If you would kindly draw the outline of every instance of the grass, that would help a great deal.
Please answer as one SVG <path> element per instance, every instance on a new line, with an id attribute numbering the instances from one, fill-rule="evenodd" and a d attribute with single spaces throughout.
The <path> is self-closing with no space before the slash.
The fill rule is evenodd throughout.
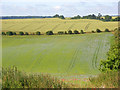
<path id="1" fill-rule="evenodd" d="M 2 70 L 2 74 L 3 72 L 2 78 L 3 82 L 2 80 L 2 88 L 118 88 L 118 72 L 112 72 L 102 73 L 100 74 L 96 77 L 91 77 L 87 79 L 83 79 L 85 80 L 83 81 L 76 79 L 72 79 L 75 81 L 79 83 L 80 84 L 72 84 L 69 79 L 69 81 L 64 79 L 62 80 L 59 79 L 52 76 L 48 74 L 27 74 L 24 72 L 19 71 L 17 68 L 18 67 L 12 66 L 14 67 L 4 68 Z"/>
<path id="2" fill-rule="evenodd" d="M 24 71 L 28 73 L 36 73 L 41 74 L 39 73 L 49 74 L 54 76 L 62 80 L 63 79 L 69 80 L 71 79 L 75 79 L 88 78 L 89 76 L 93 76 L 98 74 L 100 73 L 98 69 L 99 61 L 102 59 L 107 59 L 106 54 L 109 49 L 111 43 L 111 39 L 113 35 L 112 33 L 96 33 L 94 34 L 72 35 L 60 35 L 46 36 L 48 35 L 40 36 L 3 36 L 2 41 L 2 66 L 5 67 L 13 66 L 13 65 L 17 66 L 19 70 Z"/>
<path id="3" fill-rule="evenodd" d="M 56 33 L 59 31 L 65 31 L 72 30 L 72 31 L 76 30 L 81 31 L 79 30 L 84 30 L 86 32 L 96 31 L 97 27 L 98 28 L 103 31 L 107 28 L 110 30 L 113 30 L 118 27 L 118 22 L 103 22 L 99 20 L 84 19 L 74 20 L 65 20 L 54 18 L 51 19 L 51 18 L 47 19 L 14 19 L 2 20 L 2 30 L 5 31 L 13 31 L 17 32 L 21 31 L 28 32 L 34 32 L 39 31 L 43 34 L 47 31 L 48 31 L 52 30 L 55 34 Z"/>

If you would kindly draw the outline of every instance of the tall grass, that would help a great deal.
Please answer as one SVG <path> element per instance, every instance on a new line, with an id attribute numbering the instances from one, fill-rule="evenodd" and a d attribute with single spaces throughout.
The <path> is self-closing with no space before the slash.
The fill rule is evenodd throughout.
<path id="1" fill-rule="evenodd" d="M 113 71 L 115 72 L 111 71 L 110 72 L 102 73 L 97 76 L 98 77 L 93 77 L 89 78 L 90 82 L 91 82 L 91 86 L 98 88 L 118 88 L 118 72 Z"/>
<path id="2" fill-rule="evenodd" d="M 16 69 L 18 68 L 14 66 L 13 67 L 7 68 L 3 68 L 2 73 L 2 88 L 118 88 L 118 72 L 112 72 L 102 73 L 97 76 L 98 77 L 93 77 L 89 78 L 87 82 L 83 84 L 85 84 L 84 86 L 82 83 L 76 84 L 66 83 L 63 81 L 57 79 L 57 78 L 50 76 L 52 75 L 47 74 L 43 75 L 45 74 L 27 74 L 24 72 L 22 72 Z"/>
<path id="3" fill-rule="evenodd" d="M 47 74 L 46 75 L 40 74 L 39 75 L 35 74 L 31 74 L 27 75 L 27 74 L 18 70 L 17 71 L 17 67 L 13 67 L 15 66 L 8 68 L 3 68 L 2 73 L 2 87 L 5 88 L 64 88 L 62 87 L 66 88 L 69 86 L 67 85 L 63 82 L 59 80 L 58 79 L 51 76 Z"/>

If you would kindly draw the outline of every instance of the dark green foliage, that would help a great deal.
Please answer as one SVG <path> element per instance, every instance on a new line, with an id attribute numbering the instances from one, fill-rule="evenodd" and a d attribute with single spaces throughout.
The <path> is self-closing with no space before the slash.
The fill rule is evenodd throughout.
<path id="1" fill-rule="evenodd" d="M 6 33 L 4 32 L 2 32 L 2 35 L 6 35 Z"/>
<path id="2" fill-rule="evenodd" d="M 65 34 L 67 34 L 67 31 L 65 31 Z"/>
<path id="3" fill-rule="evenodd" d="M 17 67 L 11 67 L 7 68 L 3 68 L 2 71 L 2 87 L 5 88 L 63 88 L 61 87 L 67 88 L 68 86 L 68 85 L 64 83 L 64 82 L 57 79 L 57 78 L 50 76 L 52 75 L 47 74 L 43 75 L 45 74 L 27 74 L 18 70 Z"/>
<path id="4" fill-rule="evenodd" d="M 65 33 L 63 31 L 59 31 L 58 34 L 61 35 Z"/>
<path id="5" fill-rule="evenodd" d="M 110 32 L 109 29 L 105 29 L 105 32 Z"/>
<path id="6" fill-rule="evenodd" d="M 38 30 L 36 33 L 36 35 L 40 35 L 41 34 Z"/>
<path id="7" fill-rule="evenodd" d="M 48 31 L 47 30 L 46 35 L 53 35 L 53 31 Z"/>
<path id="8" fill-rule="evenodd" d="M 25 32 L 25 35 L 29 35 L 29 33 L 27 32 Z"/>
<path id="9" fill-rule="evenodd" d="M 92 33 L 95 33 L 95 31 L 92 31 Z"/>
<path id="10" fill-rule="evenodd" d="M 81 17 L 84 19 L 97 19 L 96 15 L 93 14 L 91 15 Z"/>
<path id="11" fill-rule="evenodd" d="M 119 71 L 120 69 L 120 39 L 119 32 L 120 34 L 120 29 L 119 27 L 117 31 L 116 29 L 114 36 L 115 34 L 115 44 L 110 47 L 112 48 L 110 48 L 108 53 L 107 54 L 108 57 L 107 60 L 101 60 L 99 70 L 103 72 L 110 71 Z"/>
<path id="12" fill-rule="evenodd" d="M 13 32 L 13 35 L 16 35 L 16 32 Z"/>
<path id="13" fill-rule="evenodd" d="M 72 34 L 72 31 L 70 30 L 69 29 L 68 34 Z"/>
<path id="14" fill-rule="evenodd" d="M 72 19 L 80 19 L 82 17 L 78 15 L 71 18 Z"/>
<path id="15" fill-rule="evenodd" d="M 8 31 L 7 33 L 6 31 L 6 35 L 13 35 L 13 32 L 12 31 Z"/>
<path id="16" fill-rule="evenodd" d="M 24 35 L 24 32 L 20 31 L 22 32 L 19 32 L 19 35 Z"/>
<path id="17" fill-rule="evenodd" d="M 84 34 L 84 32 L 85 31 L 81 30 L 80 34 Z"/>
<path id="18" fill-rule="evenodd" d="M 105 18 L 106 21 L 110 21 L 112 18 L 112 16 L 106 15 Z"/>
<path id="19" fill-rule="evenodd" d="M 65 19 L 63 15 L 60 15 L 59 18 L 61 19 Z"/>
<path id="20" fill-rule="evenodd" d="M 96 32 L 99 33 L 102 31 L 100 29 L 96 29 Z"/>
<path id="21" fill-rule="evenodd" d="M 59 15 L 57 14 L 52 17 L 55 18 L 65 19 L 63 15 Z"/>
<path id="22" fill-rule="evenodd" d="M 76 30 L 74 30 L 74 34 L 78 34 L 80 33 Z"/>

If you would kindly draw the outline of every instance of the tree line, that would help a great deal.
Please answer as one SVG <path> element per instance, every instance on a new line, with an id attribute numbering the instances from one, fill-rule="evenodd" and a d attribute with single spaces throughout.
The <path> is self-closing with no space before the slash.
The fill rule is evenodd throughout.
<path id="1" fill-rule="evenodd" d="M 81 17 L 80 15 L 75 16 L 70 19 L 95 19 L 105 21 L 120 21 L 120 17 L 118 16 L 114 19 L 112 19 L 112 16 L 108 15 L 102 16 L 101 12 L 100 14 L 99 12 L 97 16 L 94 14 L 89 15 Z M 103 19 L 103 17 L 104 17 L 104 18 Z"/>
<path id="2" fill-rule="evenodd" d="M 7 31 L 9 32 L 3 32 L 0 34 L 5 35 L 42 35 L 40 31 L 34 32 L 36 33 L 33 33 L 29 34 L 31 33 L 21 31 L 18 33 L 11 31 Z M 73 30 L 69 30 L 67 31 L 58 31 L 57 35 L 68 34 L 82 34 L 87 33 L 82 30 L 80 32 L 77 30 L 71 31 Z M 46 35 L 55 35 L 57 33 L 53 33 L 53 31 L 48 31 L 47 30 Z M 96 29 L 96 31 L 91 31 L 91 33 L 96 33 L 94 32 L 98 33 L 103 32 L 99 29 Z M 110 32 L 109 29 L 105 29 L 104 33 L 105 32 Z"/>

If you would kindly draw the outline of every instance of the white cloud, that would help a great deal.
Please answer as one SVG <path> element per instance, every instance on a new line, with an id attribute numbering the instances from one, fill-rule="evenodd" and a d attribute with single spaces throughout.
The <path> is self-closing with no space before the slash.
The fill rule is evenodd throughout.
<path id="1" fill-rule="evenodd" d="M 60 10 L 61 8 L 61 6 L 55 6 L 54 9 L 56 10 Z"/>

